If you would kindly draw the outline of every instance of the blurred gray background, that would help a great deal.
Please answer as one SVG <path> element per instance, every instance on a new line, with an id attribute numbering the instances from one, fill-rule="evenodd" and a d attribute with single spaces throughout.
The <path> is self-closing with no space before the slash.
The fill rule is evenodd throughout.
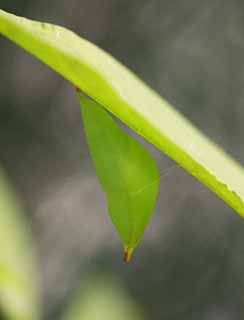
<path id="1" fill-rule="evenodd" d="M 45 319 L 58 319 L 73 292 L 90 275 L 100 272 L 110 272 L 121 280 L 131 296 L 143 309 L 146 318 L 154 320 L 242 320 L 244 315 L 244 220 L 192 177 L 179 168 L 169 159 L 150 145 L 146 144 L 157 161 L 161 171 L 169 173 L 162 176 L 157 205 L 150 223 L 130 265 L 125 266 L 122 261 L 122 249 L 117 235 L 107 215 L 106 202 L 93 169 L 81 123 L 78 102 L 72 86 L 54 72 L 18 47 L 0 37 L 0 68 L 1 72 L 0 99 L 0 163 L 5 168 L 22 199 L 31 220 L 40 262 Z M 51 0 L 0 0 L 0 8 L 30 18 L 66 26 L 105 49 L 133 70 L 206 133 L 243 164 L 244 108 L 244 2 L 240 0 L 139 0 Z"/>

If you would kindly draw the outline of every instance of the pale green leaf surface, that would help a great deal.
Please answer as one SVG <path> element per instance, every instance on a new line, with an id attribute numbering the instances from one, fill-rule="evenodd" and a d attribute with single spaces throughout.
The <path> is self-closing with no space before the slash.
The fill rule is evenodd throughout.
<path id="1" fill-rule="evenodd" d="M 159 175 L 156 163 L 145 147 L 132 137 L 125 132 L 121 128 L 107 111 L 90 99 L 79 92 L 79 96 L 84 127 L 91 154 L 96 170 L 97 175 L 106 194 L 111 218 L 119 234 L 124 246 L 126 255 L 130 254 L 138 243 L 147 225 L 155 203 L 158 190 L 159 180 Z M 130 258 L 125 256 L 126 260 Z"/>
<path id="2" fill-rule="evenodd" d="M 35 320 L 39 319 L 39 304 L 37 280 L 35 266 L 35 262 L 30 231 L 22 211 L 17 200 L 2 171 L 0 169 L 0 314 L 4 315 L 4 319 L 15 320 Z"/>
<path id="3" fill-rule="evenodd" d="M 94 45 L 61 27 L 32 21 L 7 13 L 0 10 L 0 33 L 18 44 L 46 63 L 103 106 L 125 123 L 173 159 L 181 166 L 216 193 L 221 198 L 240 214 L 244 216 L 244 172 L 242 167 L 223 151 L 213 143 L 156 93 L 148 87 L 131 72 L 112 57 Z"/>

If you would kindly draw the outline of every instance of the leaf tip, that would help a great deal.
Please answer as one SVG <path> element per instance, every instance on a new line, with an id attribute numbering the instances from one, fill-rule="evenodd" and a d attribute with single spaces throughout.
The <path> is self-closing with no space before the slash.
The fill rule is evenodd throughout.
<path id="1" fill-rule="evenodd" d="M 124 251 L 124 255 L 123 258 L 124 262 L 128 264 L 131 260 L 134 249 L 134 248 L 129 247 L 125 247 Z"/>

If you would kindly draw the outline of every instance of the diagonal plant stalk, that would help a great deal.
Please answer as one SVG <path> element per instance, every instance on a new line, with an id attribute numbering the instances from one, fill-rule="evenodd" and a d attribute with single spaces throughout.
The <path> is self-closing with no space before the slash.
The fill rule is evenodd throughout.
<path id="1" fill-rule="evenodd" d="M 241 215 L 244 216 L 244 170 L 240 165 L 204 135 L 167 102 L 145 84 L 130 71 L 111 56 L 87 41 L 79 37 L 67 29 L 53 25 L 33 21 L 10 14 L 0 10 L 0 33 L 16 43 L 50 66 L 108 110 L 126 124 L 165 153 L 215 193 Z"/>

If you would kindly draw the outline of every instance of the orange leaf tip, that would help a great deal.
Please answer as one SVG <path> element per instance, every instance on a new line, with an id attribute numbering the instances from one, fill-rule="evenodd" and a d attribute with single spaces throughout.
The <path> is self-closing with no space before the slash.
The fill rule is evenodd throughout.
<path id="1" fill-rule="evenodd" d="M 124 252 L 124 261 L 125 263 L 129 263 L 131 259 L 134 249 L 129 247 L 125 247 Z"/>

